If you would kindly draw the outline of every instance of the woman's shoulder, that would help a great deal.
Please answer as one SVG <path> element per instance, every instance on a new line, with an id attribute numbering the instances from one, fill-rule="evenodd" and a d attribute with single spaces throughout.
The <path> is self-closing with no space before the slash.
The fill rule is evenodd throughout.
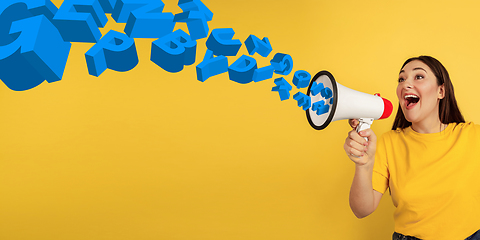
<path id="1" fill-rule="evenodd" d="M 475 133 L 480 135 L 480 124 L 477 124 L 473 122 L 463 122 L 461 123 L 450 123 L 446 130 L 449 132 L 464 132 L 466 131 L 471 132 L 475 132 Z M 403 136 L 410 135 L 408 134 L 412 132 L 411 126 L 406 128 L 399 128 L 385 132 L 380 136 L 383 138 L 394 139 Z"/>
<path id="2" fill-rule="evenodd" d="M 465 122 L 461 123 L 450 123 L 453 124 L 453 128 L 456 129 L 458 128 L 464 130 L 480 130 L 480 125 L 473 122 Z"/>
<path id="3" fill-rule="evenodd" d="M 454 126 L 451 129 L 452 133 L 455 134 L 461 134 L 465 133 L 472 134 L 480 136 L 480 125 L 473 122 L 466 122 L 462 123 L 450 123 Z"/>

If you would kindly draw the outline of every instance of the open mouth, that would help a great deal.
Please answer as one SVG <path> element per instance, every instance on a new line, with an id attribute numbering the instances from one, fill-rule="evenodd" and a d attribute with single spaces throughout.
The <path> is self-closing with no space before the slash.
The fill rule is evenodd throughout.
<path id="1" fill-rule="evenodd" d="M 419 101 L 419 97 L 415 95 L 411 94 L 408 94 L 407 96 L 406 94 L 404 98 L 406 102 L 406 108 L 409 109 L 413 108 Z"/>

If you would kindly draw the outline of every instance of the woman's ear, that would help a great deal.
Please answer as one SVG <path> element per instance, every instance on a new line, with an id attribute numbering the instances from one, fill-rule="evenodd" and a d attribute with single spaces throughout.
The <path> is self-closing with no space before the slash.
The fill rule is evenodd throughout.
<path id="1" fill-rule="evenodd" d="M 438 95 L 438 99 L 443 99 L 445 96 L 445 89 L 444 84 L 443 84 L 439 86 Z"/>

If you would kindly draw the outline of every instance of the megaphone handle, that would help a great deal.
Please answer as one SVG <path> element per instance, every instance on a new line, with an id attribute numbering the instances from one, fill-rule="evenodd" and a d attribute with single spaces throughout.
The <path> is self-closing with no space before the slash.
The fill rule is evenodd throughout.
<path id="1" fill-rule="evenodd" d="M 374 119 L 372 118 L 360 118 L 358 119 L 359 123 L 357 126 L 356 131 L 359 132 L 366 129 L 370 128 L 371 124 L 372 124 Z M 368 138 L 365 137 L 364 139 L 368 141 Z"/>

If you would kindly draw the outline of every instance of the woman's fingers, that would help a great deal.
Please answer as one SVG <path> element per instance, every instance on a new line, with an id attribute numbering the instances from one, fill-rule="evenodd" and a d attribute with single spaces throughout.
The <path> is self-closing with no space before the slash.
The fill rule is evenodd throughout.
<path id="1" fill-rule="evenodd" d="M 359 123 L 358 119 L 349 119 L 349 123 L 351 127 L 355 129 L 358 125 Z"/>
<path id="2" fill-rule="evenodd" d="M 344 148 L 347 154 L 351 156 L 363 156 L 365 153 L 367 149 L 366 144 L 366 142 L 364 138 L 358 135 L 358 134 L 355 130 L 351 130 L 353 131 L 349 132 L 348 136 L 345 142 Z"/>

